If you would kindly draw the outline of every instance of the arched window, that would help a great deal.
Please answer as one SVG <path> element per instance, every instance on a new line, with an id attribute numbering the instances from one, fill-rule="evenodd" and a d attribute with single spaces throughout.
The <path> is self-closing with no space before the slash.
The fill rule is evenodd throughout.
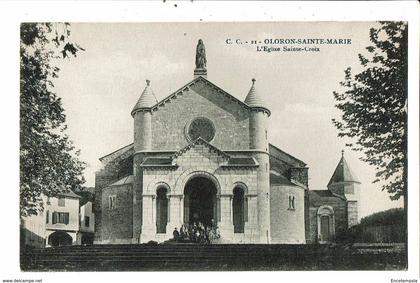
<path id="1" fill-rule="evenodd" d="M 245 202 L 244 191 L 243 189 L 239 187 L 235 187 L 233 191 L 233 200 L 232 204 L 233 208 L 233 217 L 234 233 L 244 233 L 244 229 L 246 218 Z"/>
<path id="2" fill-rule="evenodd" d="M 166 233 L 166 228 L 168 220 L 168 203 L 167 192 L 166 188 L 162 187 L 161 187 L 157 189 L 157 194 L 156 219 L 157 233 Z"/>

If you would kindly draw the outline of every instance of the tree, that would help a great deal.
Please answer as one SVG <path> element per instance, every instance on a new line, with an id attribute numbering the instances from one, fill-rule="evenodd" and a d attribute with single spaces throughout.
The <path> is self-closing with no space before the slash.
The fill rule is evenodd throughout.
<path id="1" fill-rule="evenodd" d="M 349 138 L 356 142 L 347 144 L 354 150 L 362 152 L 364 156 L 360 159 L 376 167 L 376 179 L 372 182 L 381 182 L 383 190 L 389 192 L 391 200 L 396 200 L 403 196 L 405 208 L 407 204 L 407 177 L 407 57 L 407 40 L 408 32 L 406 22 L 380 22 L 379 28 L 370 28 L 370 39 L 372 46 L 366 47 L 367 55 L 358 54 L 362 70 L 359 74 L 352 75 L 350 67 L 345 70 L 345 80 L 339 84 L 345 89 L 342 93 L 334 92 L 337 108 L 343 112 L 340 119 L 333 119 L 333 123 L 339 131 L 338 136 Z"/>
<path id="2" fill-rule="evenodd" d="M 21 217 L 25 216 L 34 215 L 43 210 L 42 195 L 54 197 L 59 193 L 80 187 L 85 182 L 82 173 L 86 165 L 78 160 L 79 152 L 75 150 L 72 142 L 65 132 L 66 128 L 65 122 L 66 118 L 61 100 L 53 91 L 54 85 L 52 81 L 58 77 L 59 68 L 53 63 L 70 56 L 76 56 L 81 47 L 69 41 L 70 27 L 68 23 L 61 24 L 43 23 L 22 23 L 21 27 L 20 40 L 20 213 Z"/>

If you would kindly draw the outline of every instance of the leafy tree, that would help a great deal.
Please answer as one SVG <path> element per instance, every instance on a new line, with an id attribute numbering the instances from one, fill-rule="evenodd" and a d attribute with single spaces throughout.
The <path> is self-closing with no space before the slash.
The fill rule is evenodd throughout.
<path id="1" fill-rule="evenodd" d="M 367 216 L 361 219 L 360 224 L 360 225 L 369 226 L 391 225 L 400 225 L 405 222 L 404 221 L 404 212 L 402 208 L 394 208 L 378 212 Z"/>
<path id="2" fill-rule="evenodd" d="M 45 23 L 22 23 L 20 33 L 20 216 L 36 215 L 43 208 L 42 195 L 51 196 L 56 196 L 59 192 L 63 192 L 80 187 L 84 182 L 82 174 L 86 164 L 78 160 L 79 151 L 75 151 L 74 145 L 66 134 L 65 115 L 61 100 L 53 90 L 54 88 L 53 80 L 58 78 L 59 68 L 53 63 L 71 56 L 76 56 L 77 52 L 84 49 L 69 41 L 70 27 L 68 23 L 59 24 Z"/>
<path id="3" fill-rule="evenodd" d="M 345 79 L 340 83 L 344 90 L 340 93 L 334 92 L 336 107 L 342 111 L 341 119 L 333 119 L 333 123 L 339 131 L 338 136 L 349 138 L 356 142 L 348 144 L 352 149 L 363 153 L 362 160 L 376 167 L 376 178 L 373 182 L 381 181 L 382 189 L 388 192 L 392 200 L 396 200 L 403 196 L 406 207 L 407 147 L 407 43 L 408 29 L 405 22 L 380 22 L 378 28 L 370 28 L 370 36 L 371 46 L 366 47 L 367 55 L 359 54 L 359 60 L 363 71 L 353 76 L 349 67 L 345 71 Z"/>

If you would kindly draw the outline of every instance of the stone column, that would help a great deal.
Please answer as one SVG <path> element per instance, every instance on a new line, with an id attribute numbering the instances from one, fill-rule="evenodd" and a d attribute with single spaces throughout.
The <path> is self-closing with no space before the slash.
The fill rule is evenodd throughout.
<path id="1" fill-rule="evenodd" d="M 184 213 L 183 217 L 184 217 L 183 221 L 188 223 L 189 221 L 189 197 L 187 194 L 185 197 L 184 195 L 183 208 L 183 215 Z"/>
<path id="2" fill-rule="evenodd" d="M 167 195 L 166 200 L 167 198 L 167 223 L 171 223 L 171 216 L 172 212 L 171 211 L 172 207 L 171 202 L 171 195 Z"/>
<path id="3" fill-rule="evenodd" d="M 151 211 L 152 209 L 151 217 L 152 221 L 151 221 L 155 227 L 156 223 L 156 197 L 154 194 L 152 197 L 152 207 Z"/>
<path id="4" fill-rule="evenodd" d="M 168 216 L 167 234 L 173 235 L 172 234 L 172 233 L 175 227 L 179 230 L 183 222 L 181 216 L 182 218 L 182 208 L 181 204 L 182 196 L 176 195 L 169 195 L 168 198 Z"/>
<path id="5" fill-rule="evenodd" d="M 215 221 L 219 227 L 219 223 L 221 222 L 221 200 L 220 195 L 216 195 L 216 206 Z"/>
<path id="6" fill-rule="evenodd" d="M 259 243 L 260 239 L 258 225 L 257 201 L 257 194 L 248 194 L 247 196 L 246 194 L 248 208 L 247 206 L 247 220 L 245 223 L 245 234 L 246 232 L 248 238 L 251 243 Z"/>
<path id="7" fill-rule="evenodd" d="M 232 203 L 232 196 L 233 195 L 229 194 L 222 195 L 224 194 L 220 195 L 220 202 L 221 220 L 219 226 L 221 236 L 223 241 L 226 242 L 231 242 L 233 239 L 233 225 L 231 213 L 232 213 L 231 205 Z"/>
<path id="8" fill-rule="evenodd" d="M 233 196 L 230 196 L 230 203 L 229 207 L 230 211 L 230 222 L 233 226 Z"/>
<path id="9" fill-rule="evenodd" d="M 144 195 L 142 196 L 143 200 L 143 217 L 144 215 L 142 226 L 142 232 L 140 241 L 143 243 L 147 242 L 151 240 L 155 240 L 156 231 L 155 214 L 155 195 Z"/>
<path id="10" fill-rule="evenodd" d="M 180 223 L 184 224 L 184 195 L 180 195 L 179 200 L 179 219 Z"/>

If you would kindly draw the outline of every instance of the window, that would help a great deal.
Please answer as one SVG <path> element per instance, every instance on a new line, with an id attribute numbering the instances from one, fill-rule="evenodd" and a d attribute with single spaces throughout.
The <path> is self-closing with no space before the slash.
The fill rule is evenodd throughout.
<path id="1" fill-rule="evenodd" d="M 63 197 L 58 197 L 58 206 L 63 207 L 65 206 L 65 198 Z"/>
<path id="2" fill-rule="evenodd" d="M 244 192 L 243 188 L 235 187 L 233 191 L 232 210 L 233 208 L 233 217 L 234 233 L 244 233 L 244 228 L 246 220 L 246 213 L 244 197 Z"/>
<path id="3" fill-rule="evenodd" d="M 295 196 L 293 196 L 289 195 L 288 198 L 288 209 L 291 210 L 295 210 Z"/>
<path id="4" fill-rule="evenodd" d="M 65 224 L 69 224 L 69 213 L 63 212 L 53 212 L 52 215 L 52 224 L 60 223 Z"/>
<path id="5" fill-rule="evenodd" d="M 109 209 L 115 209 L 116 207 L 116 195 L 110 195 L 109 198 Z"/>
<path id="6" fill-rule="evenodd" d="M 168 203 L 167 192 L 166 188 L 162 187 L 157 190 L 157 199 L 156 216 L 157 214 L 156 221 L 157 233 L 166 233 L 166 227 L 169 219 L 168 218 L 168 211 L 169 213 L 168 207 Z"/>
<path id="7" fill-rule="evenodd" d="M 215 133 L 215 127 L 212 121 L 207 118 L 203 117 L 199 117 L 197 118 L 196 118 L 188 125 L 187 130 L 187 138 L 188 138 L 192 141 L 193 141 L 200 137 L 206 141 L 209 142 L 214 139 Z"/>
<path id="8" fill-rule="evenodd" d="M 47 209 L 46 214 L 46 224 L 50 223 L 49 222 L 49 212 Z"/>
<path id="9" fill-rule="evenodd" d="M 90 220 L 89 216 L 85 216 L 85 221 L 84 219 L 85 225 L 85 227 L 89 227 L 90 225 Z"/>

